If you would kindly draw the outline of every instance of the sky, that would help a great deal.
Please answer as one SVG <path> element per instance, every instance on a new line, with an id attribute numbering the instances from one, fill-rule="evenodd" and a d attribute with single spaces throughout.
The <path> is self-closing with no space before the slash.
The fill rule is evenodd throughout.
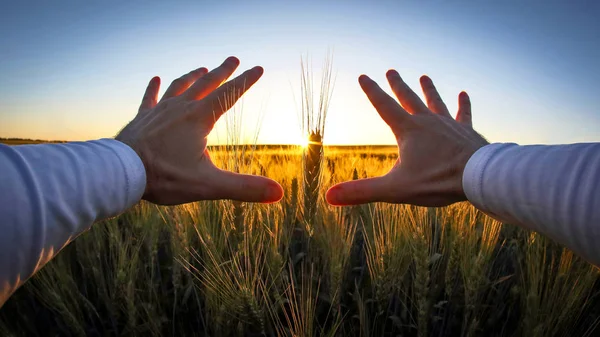
<path id="1" fill-rule="evenodd" d="M 384 73 L 391 68 L 396 68 L 408 84 L 421 94 L 417 79 L 424 73 L 432 78 L 451 111 L 456 111 L 458 93 L 465 89 L 472 99 L 474 127 L 492 142 L 514 142 L 522 144 L 552 144 L 600 141 L 600 19 L 600 3 L 593 1 L 501 1 L 312 1 L 193 1 L 57 1 L 27 2 L 3 1 L 0 8 L 0 137 L 12 137 L 63 140 L 85 140 L 112 137 L 135 115 L 147 83 L 155 74 L 162 78 L 162 93 L 172 80 L 201 65 L 212 69 L 232 54 L 242 61 L 236 75 L 255 65 L 264 66 L 265 74 L 233 112 L 243 116 L 243 139 L 250 142 L 258 132 L 258 144 L 299 144 L 303 138 L 299 123 L 300 57 L 309 55 L 316 78 L 329 49 L 333 54 L 333 67 L 336 77 L 324 138 L 325 144 L 395 144 L 394 136 L 361 91 L 356 78 L 366 73 L 391 94 Z M 227 140 L 226 122 L 221 120 L 209 139 L 213 145 Z"/>

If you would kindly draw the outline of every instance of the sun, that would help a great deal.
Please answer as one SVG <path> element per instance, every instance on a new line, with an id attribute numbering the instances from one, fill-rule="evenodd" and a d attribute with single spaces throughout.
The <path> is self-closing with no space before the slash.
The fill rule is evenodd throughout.
<path id="1" fill-rule="evenodd" d="M 310 143 L 309 138 L 310 137 L 303 135 L 305 136 L 299 135 L 296 139 L 296 144 L 303 149 L 309 148 L 308 147 Z"/>
<path id="2" fill-rule="evenodd" d="M 308 148 L 310 142 L 308 138 L 309 137 L 301 137 L 299 141 L 299 145 L 303 148 Z"/>

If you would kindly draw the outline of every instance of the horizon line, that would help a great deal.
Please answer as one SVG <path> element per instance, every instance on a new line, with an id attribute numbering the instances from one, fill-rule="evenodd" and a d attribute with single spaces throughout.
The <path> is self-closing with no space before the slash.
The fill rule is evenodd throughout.
<path id="1" fill-rule="evenodd" d="M 83 142 L 86 140 L 67 140 L 45 139 L 24 138 L 18 137 L 0 137 L 0 141 L 27 141 L 45 143 L 60 143 L 79 142 Z M 213 147 L 236 146 L 274 146 L 297 147 L 303 147 L 299 144 L 281 143 L 243 143 L 239 144 L 210 144 L 206 147 Z M 359 146 L 374 146 L 387 147 L 398 146 L 395 144 L 321 144 L 324 146 L 352 147 Z"/>

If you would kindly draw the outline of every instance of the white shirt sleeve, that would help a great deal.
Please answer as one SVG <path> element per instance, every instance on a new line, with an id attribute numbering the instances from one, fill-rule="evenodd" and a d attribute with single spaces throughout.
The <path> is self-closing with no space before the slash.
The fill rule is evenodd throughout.
<path id="1" fill-rule="evenodd" d="M 87 229 L 96 221 L 117 215 L 138 202 L 142 197 L 146 183 L 145 169 L 140 159 L 132 149 L 123 143 L 109 138 L 96 141 L 56 144 L 10 146 L 0 145 L 0 307 L 15 290 L 74 238 Z"/>
<path id="2" fill-rule="evenodd" d="M 478 208 L 495 218 L 504 222 L 517 225 L 537 231 L 564 245 L 595 265 L 600 266 L 600 143 L 586 143 L 567 145 L 546 146 L 542 145 L 523 146 L 497 143 L 488 145 L 478 150 L 469 160 L 463 174 L 463 187 L 468 200 Z"/>

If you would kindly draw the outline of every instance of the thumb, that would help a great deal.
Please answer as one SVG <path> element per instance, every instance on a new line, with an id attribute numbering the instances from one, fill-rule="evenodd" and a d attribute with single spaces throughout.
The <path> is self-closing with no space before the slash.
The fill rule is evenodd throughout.
<path id="1" fill-rule="evenodd" d="M 283 189 L 278 183 L 271 179 L 261 176 L 241 174 L 223 170 L 214 167 L 206 177 L 210 184 L 210 190 L 208 199 L 229 199 L 238 201 L 251 202 L 273 203 L 279 201 L 283 196 Z"/>
<path id="2" fill-rule="evenodd" d="M 335 206 L 354 205 L 381 201 L 386 202 L 391 200 L 393 189 L 389 175 L 385 175 L 380 177 L 370 178 L 350 181 L 338 184 L 330 188 L 326 194 L 326 199 L 328 203 Z"/>

